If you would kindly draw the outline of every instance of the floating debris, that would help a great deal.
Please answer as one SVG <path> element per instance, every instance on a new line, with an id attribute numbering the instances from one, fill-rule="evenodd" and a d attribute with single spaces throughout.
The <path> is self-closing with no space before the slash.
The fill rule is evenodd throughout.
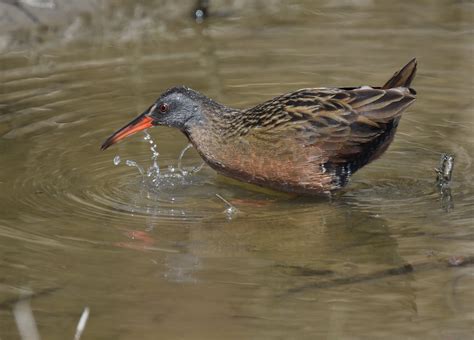
<path id="1" fill-rule="evenodd" d="M 114 165 L 116 166 L 120 164 L 121 160 L 120 156 L 118 155 L 116 155 L 113 160 Z"/>
<path id="2" fill-rule="evenodd" d="M 221 200 L 228 206 L 224 212 L 226 215 L 227 219 L 231 220 L 232 219 L 239 213 L 239 210 L 228 201 L 220 195 L 218 194 L 215 195 Z"/>

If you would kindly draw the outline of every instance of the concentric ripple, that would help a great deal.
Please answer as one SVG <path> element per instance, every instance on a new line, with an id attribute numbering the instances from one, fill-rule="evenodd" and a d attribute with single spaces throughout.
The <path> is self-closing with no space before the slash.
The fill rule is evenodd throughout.
<path id="1" fill-rule="evenodd" d="M 216 191 L 208 178 L 213 176 L 212 172 L 204 170 L 200 173 L 182 173 L 172 167 L 164 167 L 159 174 L 153 174 L 148 169 L 152 163 L 151 159 L 147 159 L 146 147 L 144 153 L 137 155 L 139 159 L 114 165 L 110 154 L 100 154 L 95 147 L 96 156 L 88 157 L 86 166 L 80 166 L 79 160 L 74 159 L 75 155 L 91 151 L 89 146 L 71 146 L 60 152 L 51 152 L 47 146 L 40 143 L 35 146 L 36 159 L 42 163 L 28 169 L 27 173 L 17 178 L 14 187 L 14 200 L 29 209 L 47 215 L 71 214 L 77 218 L 122 220 L 139 216 L 158 216 L 162 219 L 195 219 L 207 214 L 216 214 L 225 207 L 215 196 Z M 172 162 L 173 160 L 160 159 L 160 162 Z M 137 167 L 145 168 L 143 175 Z M 124 163 L 137 164 L 136 166 L 128 166 Z"/>
<path id="2" fill-rule="evenodd" d="M 396 169 L 387 166 L 388 160 L 383 159 L 376 162 L 365 170 L 365 179 L 358 179 L 362 176 L 357 176 L 351 185 L 347 188 L 342 196 L 359 209 L 364 211 L 409 216 L 414 219 L 449 211 L 451 218 L 462 218 L 466 216 L 466 206 L 472 202 L 472 188 L 463 185 L 472 175 L 470 158 L 466 149 L 456 143 L 450 142 L 445 142 L 445 150 L 456 156 L 453 180 L 447 188 L 443 189 L 436 184 L 434 168 L 438 165 L 441 153 L 411 144 L 409 140 L 405 140 L 409 152 L 391 154 L 390 163 L 398 164 Z"/>

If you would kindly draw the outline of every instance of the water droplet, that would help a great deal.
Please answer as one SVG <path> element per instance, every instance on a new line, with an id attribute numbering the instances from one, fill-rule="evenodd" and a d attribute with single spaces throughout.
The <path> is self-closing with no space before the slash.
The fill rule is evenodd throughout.
<path id="1" fill-rule="evenodd" d="M 231 220 L 232 219 L 237 215 L 238 211 L 235 207 L 231 206 L 225 210 L 225 212 L 227 219 Z"/>
<path id="2" fill-rule="evenodd" d="M 151 166 L 148 169 L 146 173 L 147 177 L 151 178 L 152 183 L 154 183 L 158 182 L 160 175 L 160 169 L 157 160 L 160 154 L 159 153 L 157 149 L 157 146 L 150 134 L 145 130 L 144 132 L 145 136 L 144 139 L 151 145 L 149 150 L 153 153 L 152 154 L 151 158 L 152 162 Z"/>
<path id="3" fill-rule="evenodd" d="M 118 155 L 116 155 L 113 160 L 114 165 L 116 166 L 120 164 L 121 160 L 120 156 Z"/>
<path id="4" fill-rule="evenodd" d="M 144 175 L 144 171 L 143 168 L 134 161 L 132 160 L 126 160 L 125 164 L 130 167 L 136 167 L 139 171 L 142 176 Z"/>
<path id="5" fill-rule="evenodd" d="M 228 206 L 225 210 L 224 213 L 225 213 L 228 220 L 229 220 L 233 219 L 238 213 L 240 211 L 236 208 L 227 200 L 220 195 L 218 194 L 215 195 L 221 200 Z"/>
<path id="6" fill-rule="evenodd" d="M 192 144 L 190 143 L 182 150 L 178 159 L 178 164 L 177 166 L 179 171 L 184 175 L 185 172 L 183 168 L 182 167 L 182 160 L 186 151 L 192 147 Z"/>

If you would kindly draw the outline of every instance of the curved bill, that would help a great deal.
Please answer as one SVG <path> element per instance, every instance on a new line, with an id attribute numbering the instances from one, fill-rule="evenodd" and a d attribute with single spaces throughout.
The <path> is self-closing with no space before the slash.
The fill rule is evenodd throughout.
<path id="1" fill-rule="evenodd" d="M 147 111 L 142 114 L 120 129 L 110 136 L 101 146 L 101 150 L 105 150 L 110 146 L 114 144 L 128 136 L 153 126 L 153 119 L 146 115 Z"/>

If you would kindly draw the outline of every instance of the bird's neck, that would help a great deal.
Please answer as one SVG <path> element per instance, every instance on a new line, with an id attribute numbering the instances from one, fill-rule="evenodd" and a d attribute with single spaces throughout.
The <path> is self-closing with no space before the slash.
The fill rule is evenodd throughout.
<path id="1" fill-rule="evenodd" d="M 193 122 L 183 130 L 185 134 L 196 149 L 208 164 L 214 164 L 218 167 L 226 167 L 225 161 L 228 146 L 234 145 L 236 140 L 242 133 L 241 128 L 244 117 L 245 111 L 231 108 L 213 101 L 208 101 L 202 107 L 200 119 Z"/>
<path id="2" fill-rule="evenodd" d="M 187 128 L 191 135 L 205 132 L 207 134 L 212 136 L 214 140 L 219 140 L 223 138 L 227 139 L 233 135 L 240 133 L 239 128 L 242 122 L 245 121 L 245 110 L 235 109 L 224 105 L 207 98 L 205 98 L 201 104 L 200 114 L 195 121 L 191 122 Z"/>

